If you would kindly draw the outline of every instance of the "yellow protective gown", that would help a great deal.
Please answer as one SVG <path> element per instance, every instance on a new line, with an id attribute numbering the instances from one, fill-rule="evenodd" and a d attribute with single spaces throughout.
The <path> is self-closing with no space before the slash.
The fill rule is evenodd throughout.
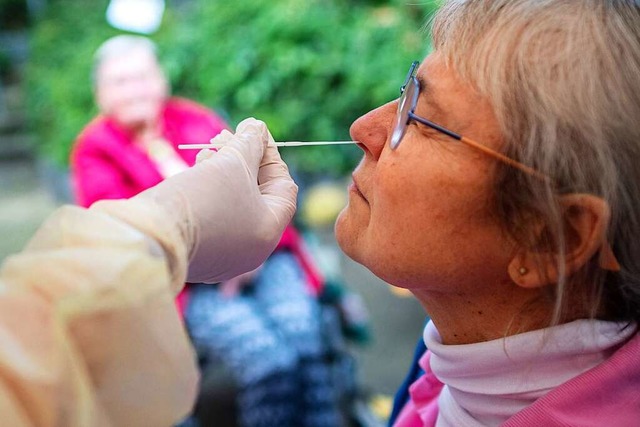
<path id="1" fill-rule="evenodd" d="M 55 212 L 43 225 L 22 252 L 8 258 L 0 270 L 0 425 L 13 427 L 32 426 L 86 427 L 97 426 L 170 426 L 188 413 L 195 399 L 198 377 L 195 358 L 174 304 L 174 296 L 180 290 L 186 269 L 186 249 L 179 233 L 157 212 L 145 211 L 145 204 L 127 206 L 124 220 L 118 219 L 119 202 L 107 202 L 101 207 L 88 210 L 76 207 L 64 207 Z"/>

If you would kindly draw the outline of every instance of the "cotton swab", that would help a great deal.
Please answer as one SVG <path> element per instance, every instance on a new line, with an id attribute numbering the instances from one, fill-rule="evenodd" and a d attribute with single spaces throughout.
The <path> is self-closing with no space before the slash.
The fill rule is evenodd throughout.
<path id="1" fill-rule="evenodd" d="M 309 146 L 328 145 L 332 145 L 355 144 L 359 142 L 355 141 L 309 141 L 305 142 L 297 141 L 287 141 L 283 142 L 275 142 L 275 145 L 279 147 L 288 147 Z M 177 146 L 180 149 L 201 149 L 222 148 L 225 144 L 182 144 Z"/>

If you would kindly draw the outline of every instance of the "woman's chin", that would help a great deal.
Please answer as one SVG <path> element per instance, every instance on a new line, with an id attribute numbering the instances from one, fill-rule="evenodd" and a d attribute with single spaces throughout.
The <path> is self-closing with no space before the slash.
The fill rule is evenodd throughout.
<path id="1" fill-rule="evenodd" d="M 334 225 L 334 231 L 336 240 L 338 245 L 343 252 L 352 259 L 357 262 L 360 262 L 355 258 L 356 250 L 357 233 L 352 220 L 349 210 L 348 204 L 339 214 Z"/>

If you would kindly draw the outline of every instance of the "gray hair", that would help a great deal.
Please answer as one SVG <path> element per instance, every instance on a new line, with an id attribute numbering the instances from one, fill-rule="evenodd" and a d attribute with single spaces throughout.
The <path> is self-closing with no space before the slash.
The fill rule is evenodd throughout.
<path id="1" fill-rule="evenodd" d="M 491 102 L 504 137 L 504 153 L 550 176 L 556 186 L 536 180 L 505 166 L 499 166 L 495 184 L 495 206 L 509 234 L 524 244 L 534 245 L 534 238 L 525 225 L 533 217 L 544 220 L 552 231 L 544 243 L 545 250 L 557 253 L 560 278 L 552 296 L 555 306 L 552 325 L 570 317 L 570 311 L 585 309 L 592 315 L 616 320 L 640 323 L 640 2 L 632 0 L 450 0 L 445 3 L 433 20 L 432 31 L 434 47 L 463 80 L 471 84 Z M 578 274 L 569 276 L 564 270 L 566 232 L 558 199 L 559 193 L 593 193 L 608 202 L 612 215 L 607 236 L 623 269 L 616 273 L 598 269 L 596 259 Z"/>
<path id="2" fill-rule="evenodd" d="M 95 86 L 97 79 L 97 74 L 102 64 L 109 59 L 116 58 L 127 55 L 133 51 L 139 51 L 148 53 L 157 59 L 157 46 L 153 41 L 146 37 L 133 35 L 119 35 L 110 38 L 103 42 L 94 53 L 92 73 L 92 81 Z"/>

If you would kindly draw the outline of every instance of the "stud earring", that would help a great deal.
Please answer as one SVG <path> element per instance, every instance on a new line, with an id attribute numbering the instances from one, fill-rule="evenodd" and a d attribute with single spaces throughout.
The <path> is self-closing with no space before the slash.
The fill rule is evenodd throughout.
<path id="1" fill-rule="evenodd" d="M 520 267 L 518 271 L 520 275 L 526 275 L 528 273 L 528 269 L 524 267 Z"/>

